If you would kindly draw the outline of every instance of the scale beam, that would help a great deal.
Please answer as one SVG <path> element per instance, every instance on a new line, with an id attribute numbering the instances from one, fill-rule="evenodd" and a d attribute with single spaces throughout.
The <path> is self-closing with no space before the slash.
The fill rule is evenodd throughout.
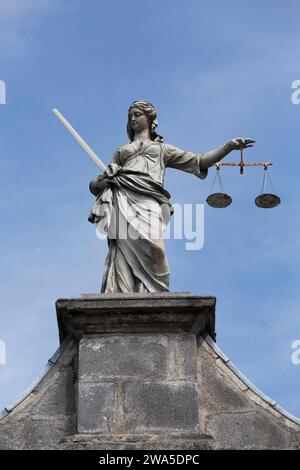
<path id="1" fill-rule="evenodd" d="M 240 151 L 240 162 L 225 162 L 223 163 L 219 162 L 215 164 L 215 165 L 219 171 L 221 165 L 222 166 L 239 166 L 240 168 L 240 174 L 243 174 L 245 165 L 246 166 L 264 166 L 266 170 L 268 166 L 272 165 L 272 163 L 270 162 L 244 162 L 243 153 L 243 149 L 241 146 Z"/>
<path id="2" fill-rule="evenodd" d="M 216 167 L 223 166 L 238 166 L 242 167 L 243 166 L 269 166 L 274 164 L 270 162 L 221 162 L 223 163 L 219 162 L 214 164 Z"/>

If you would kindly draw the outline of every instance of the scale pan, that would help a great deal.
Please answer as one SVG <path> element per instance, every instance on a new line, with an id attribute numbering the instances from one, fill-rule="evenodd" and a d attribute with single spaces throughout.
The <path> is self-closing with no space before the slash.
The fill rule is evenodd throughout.
<path id="1" fill-rule="evenodd" d="M 210 195 L 209 195 L 206 200 L 207 204 L 215 208 L 224 208 L 228 206 L 232 203 L 232 198 L 228 195 L 224 193 L 214 193 Z"/>
<path id="2" fill-rule="evenodd" d="M 255 202 L 256 205 L 261 208 L 273 208 L 279 205 L 281 201 L 279 197 L 278 196 L 274 194 L 264 193 L 265 194 L 260 194 L 260 195 L 256 197 Z"/>

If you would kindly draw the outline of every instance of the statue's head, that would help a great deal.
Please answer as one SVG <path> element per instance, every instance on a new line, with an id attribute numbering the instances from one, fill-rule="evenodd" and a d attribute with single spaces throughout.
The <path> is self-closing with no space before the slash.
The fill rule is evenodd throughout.
<path id="1" fill-rule="evenodd" d="M 127 133 L 130 141 L 134 141 L 134 130 L 131 124 L 131 117 L 134 110 L 136 110 L 146 117 L 149 126 L 150 136 L 151 140 L 159 142 L 163 142 L 163 137 L 156 133 L 156 128 L 158 124 L 157 117 L 157 113 L 155 108 L 150 102 L 142 100 L 138 100 L 133 102 L 128 111 Z"/>

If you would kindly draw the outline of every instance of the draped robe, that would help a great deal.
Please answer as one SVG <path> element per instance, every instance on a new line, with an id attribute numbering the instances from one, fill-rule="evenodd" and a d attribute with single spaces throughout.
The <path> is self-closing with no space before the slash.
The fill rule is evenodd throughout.
<path id="1" fill-rule="evenodd" d="M 116 151 L 105 175 L 109 182 L 109 186 L 97 197 L 91 212 L 90 221 L 96 224 L 98 232 L 107 234 L 109 251 L 106 259 L 101 292 L 106 293 L 149 292 L 168 291 L 169 283 L 169 267 L 163 238 L 165 230 L 173 211 L 170 201 L 170 194 L 163 187 L 165 168 L 170 167 L 191 173 L 202 179 L 207 176 L 207 169 L 201 168 L 201 158 L 203 154 L 185 151 L 168 144 L 153 142 L 146 144 L 134 142 L 122 146 Z"/>

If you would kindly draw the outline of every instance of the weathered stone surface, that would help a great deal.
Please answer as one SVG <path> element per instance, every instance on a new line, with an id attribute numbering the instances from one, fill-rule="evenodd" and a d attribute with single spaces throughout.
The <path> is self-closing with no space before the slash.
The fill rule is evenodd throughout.
<path id="1" fill-rule="evenodd" d="M 198 415 L 197 392 L 196 384 L 186 383 L 179 383 L 175 384 L 126 384 L 124 388 L 124 419 L 128 432 L 137 432 L 169 430 L 187 430 L 196 431 L 198 423 Z"/>
<path id="2" fill-rule="evenodd" d="M 192 296 L 192 293 L 189 291 L 184 291 L 180 292 L 179 291 L 175 292 L 160 292 L 144 293 L 146 292 L 140 293 L 102 293 L 84 293 L 80 294 L 80 299 L 94 299 L 98 300 L 109 299 L 116 300 L 116 298 L 121 299 L 123 298 L 128 299 L 133 299 L 135 300 L 140 298 L 143 299 L 149 294 L 152 298 L 159 298 L 164 299 L 169 298 L 169 299 L 173 298 L 177 299 L 181 297 L 186 298 Z"/>
<path id="3" fill-rule="evenodd" d="M 78 390 L 78 431 L 83 433 L 85 432 L 89 433 L 98 432 L 110 432 L 112 427 L 114 404 L 114 400 L 115 386 L 112 384 L 79 383 Z"/>
<path id="4" fill-rule="evenodd" d="M 146 335 L 138 334 L 108 335 L 86 335 L 79 342 L 79 368 L 78 375 L 80 380 L 96 382 L 115 379 L 123 380 L 127 378 L 144 380 L 148 379 L 185 380 L 190 379 L 196 382 L 197 371 L 195 335 L 185 333 L 181 335 L 175 334 L 152 334 Z"/>
<path id="5" fill-rule="evenodd" d="M 90 450 L 162 450 L 210 450 L 214 448 L 214 441 L 211 437 L 197 433 L 178 433 L 165 431 L 160 435 L 147 433 L 131 434 L 122 435 L 114 434 L 113 436 L 100 434 L 86 435 L 78 434 L 62 440 L 60 447 L 64 449 L 75 450 L 81 449 Z"/>
<path id="6" fill-rule="evenodd" d="M 74 416 L 75 410 L 74 396 L 75 390 L 75 385 L 74 372 L 73 368 L 69 367 L 64 370 L 64 374 L 59 373 L 55 379 L 52 386 L 51 386 L 46 394 L 42 396 L 40 400 L 35 407 L 35 413 L 40 416 Z"/>
<path id="7" fill-rule="evenodd" d="M 72 418 L 52 419 L 34 419 L 27 415 L 26 417 L 13 423 L 0 427 L 0 449 L 5 450 L 13 449 L 24 450 L 47 449 L 54 449 L 58 447 L 59 441 L 68 435 L 74 433 L 74 423 Z"/>
<path id="8" fill-rule="evenodd" d="M 85 432 L 136 432 L 137 428 L 148 432 L 155 428 L 157 432 L 162 429 L 194 430 L 198 424 L 196 344 L 195 335 L 186 333 L 179 334 L 132 334 L 100 335 L 85 335 L 79 342 L 78 394 L 78 432 Z M 108 408 L 112 409 L 108 416 Z M 109 404 L 107 409 L 107 399 Z"/>
<path id="9" fill-rule="evenodd" d="M 209 412 L 219 413 L 235 411 L 235 412 L 248 411 L 252 411 L 253 407 L 252 402 L 248 400 L 243 391 L 239 389 L 233 381 L 227 380 L 227 378 L 215 363 L 211 356 L 208 355 L 206 351 L 202 350 L 199 358 L 198 359 L 199 375 L 201 381 L 200 392 L 201 405 Z"/>
<path id="10" fill-rule="evenodd" d="M 292 441 L 291 448 L 294 449 L 300 449 L 300 431 L 296 431 L 298 432 L 293 432 L 292 437 Z"/>
<path id="11" fill-rule="evenodd" d="M 59 301 L 57 306 L 61 338 L 69 332 L 74 335 L 68 347 L 53 356 L 51 366 L 44 369 L 46 374 L 32 392 L 28 395 L 0 421 L 0 449 L 75 449 L 122 450 L 147 449 L 152 450 L 176 449 L 180 450 L 223 449 L 300 449 L 300 425 L 258 391 L 233 368 L 228 367 L 225 358 L 210 340 L 198 339 L 202 332 L 214 332 L 214 298 L 164 293 L 157 295 L 104 296 Z"/>
<path id="12" fill-rule="evenodd" d="M 59 441 L 68 435 L 72 434 L 76 431 L 75 412 L 75 377 L 76 371 L 74 367 L 74 358 L 77 350 L 75 342 L 71 341 L 57 362 L 48 373 L 41 383 L 36 387 L 34 391 L 3 419 L 0 422 L 0 449 L 52 449 L 57 447 Z"/>
<path id="13" fill-rule="evenodd" d="M 174 376 L 180 379 L 186 380 L 189 379 L 196 381 L 197 379 L 197 354 L 196 335 L 192 334 L 185 334 L 183 333 L 179 336 L 178 334 L 174 341 L 175 357 L 175 367 Z"/>
<path id="14" fill-rule="evenodd" d="M 264 411 L 260 410 L 256 412 L 235 413 L 229 414 L 226 413 L 208 417 L 206 431 L 216 439 L 215 448 L 228 449 L 286 449 L 290 447 L 291 443 L 291 431 L 278 424 L 272 417 L 267 415 Z"/>
<path id="15" fill-rule="evenodd" d="M 190 295 L 186 296 L 161 292 L 159 296 L 151 293 L 127 296 L 116 294 L 113 298 L 105 294 L 97 296 L 97 298 L 59 299 L 56 303 L 57 316 L 61 341 L 68 333 L 80 338 L 83 334 L 126 333 L 136 333 L 191 332 L 195 334 L 200 334 L 205 331 L 214 339 L 215 333 L 215 297 L 208 296 L 204 297 Z"/>
<path id="16" fill-rule="evenodd" d="M 79 376 L 80 380 L 97 381 L 108 379 L 124 378 L 137 378 L 152 379 L 166 377 L 167 373 L 167 367 L 169 343 L 168 338 L 162 335 L 129 335 L 90 336 L 86 336 L 81 339 L 79 347 Z"/>

